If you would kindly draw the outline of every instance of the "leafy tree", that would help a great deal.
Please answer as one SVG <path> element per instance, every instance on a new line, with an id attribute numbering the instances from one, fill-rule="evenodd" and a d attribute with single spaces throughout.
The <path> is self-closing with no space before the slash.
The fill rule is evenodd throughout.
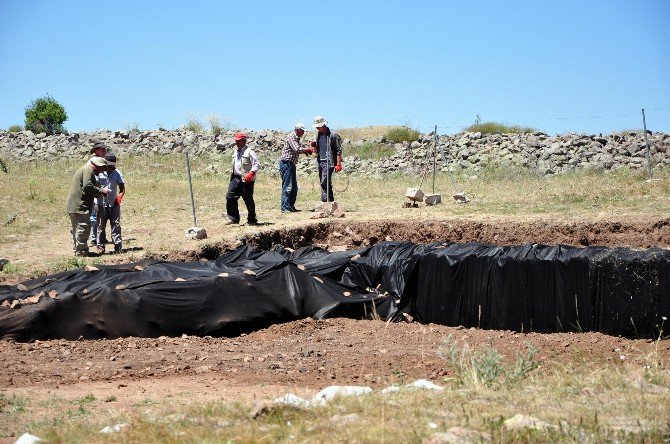
<path id="1" fill-rule="evenodd" d="M 44 132 L 50 135 L 64 131 L 63 124 L 67 119 L 67 114 L 64 107 L 49 95 L 32 101 L 25 111 L 25 128 L 34 132 Z"/>

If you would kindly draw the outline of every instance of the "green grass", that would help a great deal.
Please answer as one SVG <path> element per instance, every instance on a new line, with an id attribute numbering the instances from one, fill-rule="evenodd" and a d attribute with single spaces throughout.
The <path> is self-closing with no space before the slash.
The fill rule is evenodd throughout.
<path id="1" fill-rule="evenodd" d="M 499 134 L 522 133 L 530 133 L 537 132 L 537 129 L 530 127 L 525 127 L 517 125 L 512 125 L 510 126 L 502 123 L 492 122 L 484 122 L 471 125 L 463 130 L 466 132 L 479 132 L 483 134 Z"/>
<path id="2" fill-rule="evenodd" d="M 359 145 L 354 145 L 347 147 L 345 155 L 350 156 L 357 156 L 362 159 L 373 160 L 385 159 L 392 155 L 396 152 L 394 148 L 386 144 L 382 144 L 370 142 L 366 142 Z"/>
<path id="3" fill-rule="evenodd" d="M 406 127 L 399 127 L 388 130 L 383 136 L 386 141 L 397 143 L 417 141 L 421 135 L 419 131 Z"/>
<path id="4" fill-rule="evenodd" d="M 20 125 L 12 125 L 8 127 L 8 132 L 19 132 L 23 131 L 23 127 Z"/>

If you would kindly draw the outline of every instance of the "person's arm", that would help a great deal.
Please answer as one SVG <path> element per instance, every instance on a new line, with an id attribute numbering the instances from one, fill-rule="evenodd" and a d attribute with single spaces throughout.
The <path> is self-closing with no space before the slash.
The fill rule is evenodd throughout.
<path id="1" fill-rule="evenodd" d="M 337 172 L 341 171 L 342 169 L 342 157 L 341 138 L 339 134 L 335 133 L 334 141 L 336 148 L 336 163 L 335 168 Z"/>
<path id="2" fill-rule="evenodd" d="M 83 175 L 82 192 L 85 194 L 90 196 L 97 197 L 101 195 L 107 195 L 107 190 L 96 185 L 96 176 L 95 172 L 91 171 L 91 173 Z"/>

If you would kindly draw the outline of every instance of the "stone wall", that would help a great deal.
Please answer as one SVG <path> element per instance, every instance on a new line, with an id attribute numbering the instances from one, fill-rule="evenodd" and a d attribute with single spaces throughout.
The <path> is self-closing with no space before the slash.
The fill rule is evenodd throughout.
<path id="1" fill-rule="evenodd" d="M 544 175 L 558 174 L 579 169 L 609 170 L 619 168 L 641 169 L 647 167 L 644 134 L 631 132 L 602 135 L 567 134 L 551 136 L 542 133 L 522 134 L 484 135 L 478 133 L 463 133 L 439 137 L 447 161 L 452 168 L 476 171 L 487 165 L 508 165 L 530 168 Z M 0 156 L 6 160 L 37 161 L 59 158 L 87 158 L 90 147 L 98 140 L 107 144 L 112 152 L 120 156 L 137 155 L 160 155 L 188 151 L 193 156 L 230 155 L 234 146 L 233 131 L 217 135 L 179 130 L 157 131 L 100 131 L 92 133 L 76 133 L 48 136 L 27 131 L 15 133 L 0 131 Z M 393 172 L 417 173 L 432 165 L 433 135 L 422 135 L 419 140 L 409 143 L 388 143 L 383 138 L 355 140 L 345 139 L 343 149 L 345 171 L 370 174 Z M 247 131 L 250 145 L 258 151 L 265 168 L 274 167 L 281 151 L 285 133 L 268 129 L 267 131 Z M 670 164 L 670 135 L 663 133 L 648 134 L 654 168 L 667 168 Z M 382 145 L 389 154 L 383 159 L 364 159 L 354 154 L 370 144 Z M 298 169 L 309 174 L 316 171 L 315 162 L 302 158 Z M 438 169 L 446 168 L 438 151 Z"/>

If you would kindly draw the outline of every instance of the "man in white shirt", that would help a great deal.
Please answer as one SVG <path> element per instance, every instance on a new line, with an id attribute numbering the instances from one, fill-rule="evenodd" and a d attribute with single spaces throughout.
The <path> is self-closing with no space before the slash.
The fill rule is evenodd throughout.
<path id="1" fill-rule="evenodd" d="M 257 172 L 261 168 L 257 155 L 251 148 L 247 146 L 247 135 L 241 132 L 237 132 L 234 137 L 236 148 L 233 153 L 232 171 L 229 185 L 226 197 L 226 214 L 229 220 L 226 224 L 238 224 L 240 221 L 240 215 L 238 207 L 238 201 L 241 196 L 248 210 L 247 221 L 247 225 L 258 225 L 255 209 L 255 204 L 253 198 L 254 184 Z"/>
<path id="2" fill-rule="evenodd" d="M 121 253 L 122 249 L 122 242 L 120 221 L 121 217 L 121 209 L 120 205 L 126 190 L 122 173 L 116 167 L 116 155 L 109 154 L 104 157 L 107 163 L 107 172 L 99 175 L 101 185 L 108 189 L 107 195 L 98 198 L 98 210 L 97 250 L 100 255 L 105 252 L 105 232 L 107 221 L 109 221 L 111 230 L 111 238 L 114 245 L 114 253 Z"/>

